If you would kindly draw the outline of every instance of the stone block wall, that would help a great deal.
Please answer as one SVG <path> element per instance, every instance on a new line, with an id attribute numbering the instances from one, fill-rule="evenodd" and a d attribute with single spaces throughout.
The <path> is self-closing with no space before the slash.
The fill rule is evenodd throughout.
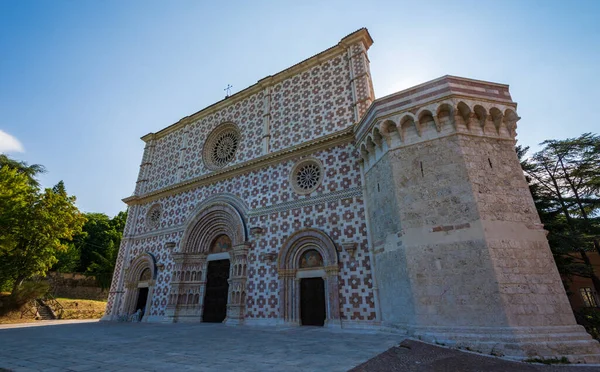
<path id="1" fill-rule="evenodd" d="M 425 340 L 472 348 L 481 352 L 506 354 L 516 358 L 566 356 L 573 361 L 595 362 L 599 360 L 600 347 L 575 321 L 514 148 L 517 116 L 506 87 L 495 84 L 445 77 L 375 102 L 356 129 L 365 181 L 365 196 L 374 263 L 374 272 L 380 297 L 382 325 L 403 330 Z M 377 213 L 386 198 L 396 205 L 399 222 L 387 220 Z M 383 196 L 373 191 L 385 185 Z M 394 184 L 388 187 L 390 177 Z"/>
<path id="2" fill-rule="evenodd" d="M 489 139 L 475 139 L 461 136 L 460 141 L 478 209 L 483 226 L 500 293 L 509 323 L 514 326 L 547 326 L 574 323 L 573 314 L 548 244 L 545 235 L 514 149 L 514 143 Z"/>
<path id="3" fill-rule="evenodd" d="M 378 281 L 382 300 L 382 317 L 385 323 L 395 322 L 400 313 L 408 324 L 447 325 L 473 325 L 486 326 L 507 324 L 499 298 L 497 283 L 483 234 L 470 226 L 479 219 L 477 205 L 472 192 L 458 137 L 451 136 L 389 151 L 368 173 L 367 180 L 379 175 L 371 174 L 381 162 L 390 164 L 390 173 L 382 178 L 373 178 L 381 183 L 388 179 L 393 180 L 393 188 L 382 191 L 382 199 L 398 200 L 397 214 L 399 229 L 388 232 L 384 240 L 374 240 L 374 252 L 376 257 Z M 370 193 L 369 203 L 372 231 L 377 231 L 382 220 L 374 218 L 378 205 L 372 201 L 377 193 Z M 368 189 L 374 189 L 374 184 L 367 184 Z M 384 196 L 385 191 L 392 191 L 391 195 Z M 393 213 L 386 218 L 396 218 Z M 397 307 L 401 302 L 405 303 L 403 307 Z M 414 314 L 409 319 L 405 314 Z"/>
<path id="4" fill-rule="evenodd" d="M 48 274 L 47 279 L 51 286 L 52 293 L 55 297 L 59 297 L 77 299 L 88 299 L 93 300 L 106 301 L 108 297 L 108 290 L 102 290 L 97 284 L 94 277 L 88 277 L 80 274 L 72 273 L 62 273 L 52 272 Z"/>

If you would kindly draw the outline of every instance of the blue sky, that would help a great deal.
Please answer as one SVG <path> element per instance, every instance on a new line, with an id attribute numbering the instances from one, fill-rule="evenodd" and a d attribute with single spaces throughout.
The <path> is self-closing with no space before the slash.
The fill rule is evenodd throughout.
<path id="1" fill-rule="evenodd" d="M 142 135 L 156 131 L 223 98 L 226 84 L 232 84 L 234 93 L 337 43 L 342 36 L 367 26 L 375 42 L 369 53 L 376 96 L 380 97 L 447 74 L 510 84 L 513 99 L 519 103 L 519 143 L 534 146 L 545 139 L 573 137 L 587 131 L 600 132 L 600 121 L 596 110 L 600 97 L 600 1 L 288 1 L 121 1 L 18 1 L 0 0 L 0 149 L 19 160 L 46 165 L 48 172 L 40 178 L 44 186 L 51 186 L 62 179 L 82 210 L 102 212 L 113 215 L 126 207 L 120 200 L 133 192 L 143 148 Z"/>

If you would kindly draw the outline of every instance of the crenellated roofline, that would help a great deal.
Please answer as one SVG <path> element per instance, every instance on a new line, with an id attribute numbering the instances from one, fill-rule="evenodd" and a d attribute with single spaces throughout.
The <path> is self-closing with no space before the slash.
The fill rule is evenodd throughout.
<path id="1" fill-rule="evenodd" d="M 405 89 L 377 99 L 372 104 L 356 126 L 356 139 L 360 142 L 372 128 L 377 120 L 391 113 L 410 112 L 427 103 L 428 104 L 451 97 L 459 98 L 461 97 L 505 104 L 516 108 L 517 103 L 513 101 L 509 91 L 509 85 L 448 75 Z"/>

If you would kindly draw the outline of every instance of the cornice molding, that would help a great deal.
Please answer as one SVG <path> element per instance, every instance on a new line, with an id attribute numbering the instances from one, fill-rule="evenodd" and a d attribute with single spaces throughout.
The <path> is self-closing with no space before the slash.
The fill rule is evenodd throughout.
<path id="1" fill-rule="evenodd" d="M 159 190 L 154 191 L 144 195 L 134 195 L 121 200 L 130 206 L 133 205 L 146 203 L 171 195 L 186 191 L 198 187 L 241 175 L 267 166 L 275 164 L 300 156 L 311 154 L 318 151 L 333 147 L 340 144 L 351 143 L 354 139 L 354 125 L 347 128 L 319 138 L 282 150 L 272 153 L 241 163 L 204 175 L 188 180 L 180 182 Z"/>

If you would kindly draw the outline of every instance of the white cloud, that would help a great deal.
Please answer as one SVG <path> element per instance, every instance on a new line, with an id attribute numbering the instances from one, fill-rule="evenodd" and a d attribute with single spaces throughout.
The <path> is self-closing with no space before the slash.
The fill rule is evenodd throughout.
<path id="1" fill-rule="evenodd" d="M 24 152 L 24 148 L 18 139 L 11 135 L 1 130 L 0 131 L 0 153 L 17 152 Z"/>

